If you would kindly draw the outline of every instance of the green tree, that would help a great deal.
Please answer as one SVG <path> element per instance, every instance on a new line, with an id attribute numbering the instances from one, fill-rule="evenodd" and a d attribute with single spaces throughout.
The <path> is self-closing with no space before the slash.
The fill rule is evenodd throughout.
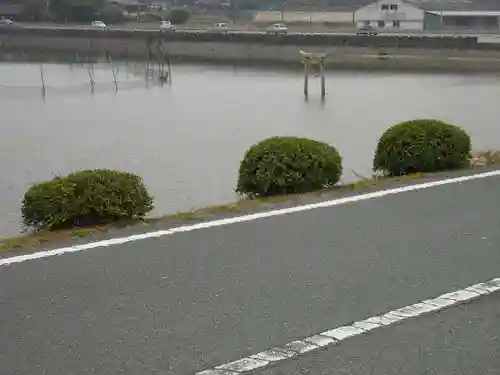
<path id="1" fill-rule="evenodd" d="M 169 15 L 169 20 L 170 20 L 172 24 L 183 24 L 187 22 L 189 18 L 190 14 L 188 10 L 184 8 L 179 7 L 175 7 L 170 10 Z"/>
<path id="2" fill-rule="evenodd" d="M 35 22 L 42 21 L 49 19 L 46 4 L 45 2 L 37 0 L 26 0 L 22 3 L 21 18 L 22 20 Z"/>
<path id="3" fill-rule="evenodd" d="M 59 21 L 80 22 L 89 22 L 95 19 L 95 16 L 100 12 L 104 5 L 104 0 L 52 0 L 49 8 L 54 18 Z"/>
<path id="4" fill-rule="evenodd" d="M 123 22 L 125 18 L 122 11 L 120 7 L 108 4 L 103 7 L 100 12 L 100 20 L 106 23 L 110 24 Z"/>

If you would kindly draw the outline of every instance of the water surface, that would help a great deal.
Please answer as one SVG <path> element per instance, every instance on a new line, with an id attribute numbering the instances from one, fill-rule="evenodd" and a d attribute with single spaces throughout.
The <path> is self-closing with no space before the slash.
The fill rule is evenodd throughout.
<path id="1" fill-rule="evenodd" d="M 171 213 L 236 200 L 234 189 L 239 162 L 250 145 L 266 137 L 280 135 L 304 136 L 327 142 L 337 147 L 344 160 L 344 182 L 355 179 L 352 170 L 362 175 L 370 175 L 372 155 L 378 138 L 387 127 L 399 121 L 422 117 L 439 118 L 462 126 L 471 134 L 475 149 L 500 148 L 499 114 L 500 77 L 494 76 L 371 73 L 349 72 L 329 73 L 327 77 L 327 98 L 323 105 L 319 98 L 319 80 L 311 80 L 309 101 L 305 102 L 302 95 L 302 72 L 193 65 L 174 66 L 172 85 L 160 87 L 151 83 L 146 84 L 144 65 L 121 65 L 117 74 L 119 90 L 115 92 L 111 68 L 105 64 L 94 66 L 95 94 L 90 93 L 88 66 L 43 64 L 43 76 L 47 87 L 45 100 L 42 99 L 40 65 L 4 63 L 0 66 L 0 108 L 2 115 L 3 134 L 0 138 L 0 173 L 3 182 L 0 186 L 0 237 L 16 234 L 20 231 L 19 208 L 21 199 L 30 183 L 84 168 L 114 168 L 136 173 L 143 177 L 155 198 L 155 215 Z"/>

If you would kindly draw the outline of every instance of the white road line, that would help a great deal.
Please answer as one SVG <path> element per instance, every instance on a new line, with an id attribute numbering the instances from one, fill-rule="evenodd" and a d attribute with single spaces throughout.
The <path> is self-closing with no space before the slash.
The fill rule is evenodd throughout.
<path id="1" fill-rule="evenodd" d="M 353 323 L 349 325 L 335 328 L 301 340 L 294 341 L 281 347 L 276 347 L 242 359 L 218 366 L 214 368 L 196 373 L 196 375 L 237 375 L 275 364 L 282 361 L 297 357 L 302 354 L 323 348 L 327 346 L 336 345 L 347 339 L 361 335 L 378 328 L 401 322 L 425 314 L 433 313 L 460 304 L 465 303 L 500 290 L 500 277 L 483 283 L 476 284 L 461 290 L 417 303 L 377 316 Z"/>
<path id="2" fill-rule="evenodd" d="M 407 192 L 420 190 L 447 185 L 492 177 L 500 176 L 500 170 L 488 172 L 455 178 L 441 180 L 389 189 L 316 203 L 269 211 L 217 220 L 209 221 L 197 224 L 177 227 L 169 229 L 143 233 L 124 237 L 120 237 L 61 248 L 24 255 L 11 257 L 0 259 L 0 266 L 6 266 L 31 260 L 51 257 L 62 254 L 82 251 L 96 248 L 113 246 L 152 238 L 156 238 L 173 234 L 234 224 L 248 222 L 259 219 L 290 214 L 321 208 L 330 207 L 373 199 Z"/>

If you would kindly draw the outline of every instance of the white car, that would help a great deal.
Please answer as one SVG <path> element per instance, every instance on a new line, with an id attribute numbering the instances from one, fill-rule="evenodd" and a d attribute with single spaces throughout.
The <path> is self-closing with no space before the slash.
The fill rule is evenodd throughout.
<path id="1" fill-rule="evenodd" d="M 166 31 L 174 32 L 175 30 L 174 26 L 172 25 L 170 21 L 166 20 L 162 21 L 161 20 L 160 27 L 160 31 L 161 31 L 168 32 Z"/>
<path id="2" fill-rule="evenodd" d="M 91 25 L 93 26 L 91 27 L 97 28 L 103 30 L 105 30 L 107 27 L 107 25 L 101 21 L 93 21 Z"/>
<path id="3" fill-rule="evenodd" d="M 228 27 L 226 23 L 217 23 L 207 30 L 210 32 L 219 33 L 224 33 L 224 34 L 228 32 Z"/>
<path id="4" fill-rule="evenodd" d="M 15 25 L 15 22 L 9 19 L 5 18 L 1 19 L 0 20 L 0 25 Z"/>
<path id="5" fill-rule="evenodd" d="M 267 33 L 270 34 L 287 34 L 288 30 L 287 26 L 281 23 L 277 23 L 272 25 L 267 29 Z"/>

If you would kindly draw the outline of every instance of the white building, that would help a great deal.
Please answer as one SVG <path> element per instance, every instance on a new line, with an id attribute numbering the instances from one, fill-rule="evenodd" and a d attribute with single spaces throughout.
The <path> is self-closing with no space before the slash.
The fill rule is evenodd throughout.
<path id="1" fill-rule="evenodd" d="M 354 14 L 354 20 L 358 28 L 364 26 L 371 26 L 381 30 L 391 30 L 395 29 L 412 30 L 424 30 L 425 11 L 401 0 L 379 0 L 356 10 Z"/>

